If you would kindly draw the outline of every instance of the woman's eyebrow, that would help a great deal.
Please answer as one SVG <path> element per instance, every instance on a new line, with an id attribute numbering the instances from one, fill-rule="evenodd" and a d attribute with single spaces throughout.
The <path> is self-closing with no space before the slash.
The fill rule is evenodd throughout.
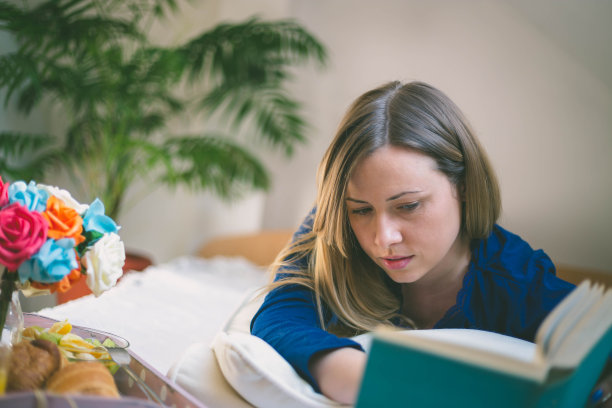
<path id="1" fill-rule="evenodd" d="M 386 199 L 386 201 L 392 201 L 397 199 L 405 195 L 409 194 L 413 194 L 423 192 L 420 190 L 411 190 L 407 191 L 401 192 Z M 346 201 L 349 201 L 362 204 L 366 204 L 369 202 L 349 197 L 346 197 Z"/>
<path id="2" fill-rule="evenodd" d="M 386 201 L 392 201 L 397 199 L 405 195 L 409 194 L 413 194 L 423 192 L 420 190 L 408 190 L 410 191 L 405 191 L 392 196 L 386 199 Z"/>
<path id="3" fill-rule="evenodd" d="M 347 196 L 346 201 L 349 201 L 362 204 L 367 204 L 367 202 L 362 200 L 355 199 L 353 198 L 348 197 Z"/>

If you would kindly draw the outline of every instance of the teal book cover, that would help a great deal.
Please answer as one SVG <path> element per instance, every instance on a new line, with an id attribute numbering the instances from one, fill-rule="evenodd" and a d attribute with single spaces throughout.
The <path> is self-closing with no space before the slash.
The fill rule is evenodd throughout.
<path id="1" fill-rule="evenodd" d="M 457 329 L 456 333 L 467 332 L 475 339 L 473 348 L 468 341 L 456 344 L 447 341 L 444 346 L 437 346 L 442 341 L 434 335 L 429 337 L 408 333 L 408 337 L 420 337 L 420 340 L 406 340 L 406 332 L 381 332 L 374 335 L 356 406 L 358 408 L 381 407 L 390 408 L 394 407 L 517 408 L 570 408 L 583 407 L 612 352 L 612 326 L 608 307 L 599 313 L 591 314 L 599 325 L 599 330 L 591 330 L 592 326 L 575 324 L 578 329 L 567 338 L 589 345 L 572 366 L 557 367 L 547 357 L 545 352 L 540 353 L 535 343 L 519 344 L 523 349 L 514 347 L 520 340 L 493 333 Z M 498 343 L 497 348 L 506 354 L 493 352 L 490 343 Z M 608 290 L 607 301 L 599 304 L 607 307 L 612 292 Z M 585 335 L 595 337 L 589 340 L 584 339 Z M 449 336 L 456 335 L 450 331 Z"/>

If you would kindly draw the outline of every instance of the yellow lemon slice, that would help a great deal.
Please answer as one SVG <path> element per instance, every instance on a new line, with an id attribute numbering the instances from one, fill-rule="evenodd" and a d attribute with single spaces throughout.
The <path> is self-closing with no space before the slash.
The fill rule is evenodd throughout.
<path id="1" fill-rule="evenodd" d="M 67 318 L 66 320 L 59 322 L 54 323 L 49 329 L 48 331 L 52 333 L 56 333 L 58 334 L 65 335 L 71 332 L 72 326 L 68 321 Z"/>
<path id="2" fill-rule="evenodd" d="M 98 347 L 91 343 L 85 340 L 81 337 L 77 335 L 72 333 L 68 333 L 61 338 L 59 344 L 60 347 L 77 355 L 81 353 L 86 353 L 92 356 L 97 359 L 110 359 L 108 352 L 102 347 Z"/>
<path id="3" fill-rule="evenodd" d="M 60 338 L 59 345 L 65 347 L 69 349 L 80 349 L 86 351 L 93 349 L 96 346 L 86 341 L 81 337 L 75 334 L 71 333 L 67 333 Z"/>

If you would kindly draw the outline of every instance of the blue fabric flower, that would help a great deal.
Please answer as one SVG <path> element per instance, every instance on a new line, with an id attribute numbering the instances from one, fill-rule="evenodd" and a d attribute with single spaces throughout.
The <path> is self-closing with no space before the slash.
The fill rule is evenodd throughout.
<path id="1" fill-rule="evenodd" d="M 10 203 L 18 202 L 30 211 L 44 212 L 46 210 L 46 206 L 49 195 L 46 191 L 39 189 L 34 181 L 30 181 L 27 185 L 22 181 L 18 181 L 11 184 L 8 189 L 9 204 Z"/>
<path id="2" fill-rule="evenodd" d="M 23 262 L 18 270 L 20 281 L 23 283 L 30 279 L 33 281 L 44 283 L 51 283 L 58 282 L 72 270 L 78 268 L 78 264 L 74 249 L 75 241 L 71 238 L 57 240 L 48 239 L 43 245 L 38 252 L 34 254 L 31 258 Z"/>
<path id="3" fill-rule="evenodd" d="M 119 228 L 113 219 L 104 214 L 105 209 L 103 203 L 97 197 L 91 205 L 90 205 L 83 218 L 83 227 L 85 231 L 96 231 L 102 234 L 111 233 L 117 233 Z"/>

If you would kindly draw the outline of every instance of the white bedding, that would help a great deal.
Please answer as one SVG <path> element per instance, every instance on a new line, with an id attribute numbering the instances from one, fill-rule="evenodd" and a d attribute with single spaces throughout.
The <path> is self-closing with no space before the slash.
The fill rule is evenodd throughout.
<path id="1" fill-rule="evenodd" d="M 60 320 L 67 319 L 74 324 L 111 332 L 127 339 L 133 352 L 207 406 L 218 408 L 256 407 L 267 408 L 337 408 L 341 406 L 315 392 L 289 365 L 276 351 L 260 339 L 249 334 L 248 323 L 262 299 L 252 297 L 254 290 L 263 286 L 267 280 L 266 271 L 241 258 L 221 258 L 206 259 L 191 257 L 182 257 L 168 263 L 147 268 L 144 272 L 136 272 L 126 275 L 115 288 L 97 298 L 92 295 L 52 308 L 43 309 L 39 314 Z M 407 331 L 405 335 L 433 336 L 470 344 L 478 341 L 490 344 L 495 334 L 472 330 L 449 329 L 425 331 Z M 520 350 L 527 355 L 533 351 L 533 344 L 516 340 L 525 344 L 516 344 L 511 348 L 504 342 L 503 350 L 518 355 Z M 368 350 L 370 334 L 354 337 Z"/>
<path id="2" fill-rule="evenodd" d="M 167 263 L 150 267 L 142 272 L 135 272 L 125 275 L 116 287 L 97 298 L 91 295 L 51 308 L 42 309 L 39 314 L 59 320 L 68 319 L 70 323 L 110 332 L 129 340 L 131 350 L 164 375 L 190 344 L 198 342 L 210 343 L 248 291 L 266 284 L 267 277 L 264 270 L 241 258 L 222 258 L 205 259 L 193 257 L 181 257 Z"/>

